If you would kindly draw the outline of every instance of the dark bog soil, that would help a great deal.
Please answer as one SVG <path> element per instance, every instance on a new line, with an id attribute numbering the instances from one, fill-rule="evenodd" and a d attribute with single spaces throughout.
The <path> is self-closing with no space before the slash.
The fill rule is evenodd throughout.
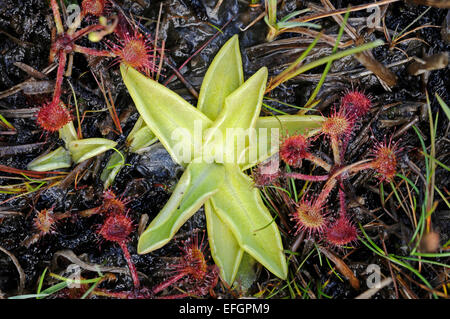
<path id="1" fill-rule="evenodd" d="M 7 255 L 0 251 L 0 297 L 36 292 L 40 277 L 46 267 L 60 274 L 72 262 L 63 256 L 56 258 L 55 252 L 70 250 L 81 259 L 89 263 L 126 269 L 127 265 L 119 246 L 108 242 L 100 242 L 96 231 L 103 220 L 102 216 L 80 217 L 79 212 L 98 206 L 102 203 L 103 185 L 99 177 L 113 151 L 95 158 L 82 176 L 67 188 L 43 186 L 27 195 L 6 194 L 4 186 L 28 181 L 20 176 L 2 172 L 0 178 L 0 246 L 16 257 L 24 273 L 23 288 L 16 266 Z M 397 84 L 388 92 L 374 75 L 360 75 L 365 69 L 355 58 L 346 58 L 335 62 L 319 95 L 321 102 L 317 107 L 326 115 L 344 90 L 354 87 L 362 89 L 372 97 L 374 107 L 351 140 L 346 158 L 350 163 L 365 158 L 373 145 L 373 137 L 378 140 L 395 133 L 403 149 L 399 166 L 401 173 L 412 180 L 422 195 L 417 196 L 418 218 L 426 189 L 417 172 L 425 173 L 424 159 L 416 132 L 409 125 L 413 121 L 428 147 L 430 139 L 425 90 L 429 95 L 433 117 L 439 112 L 436 133 L 436 158 L 445 165 L 450 165 L 449 122 L 436 100 L 436 92 L 448 104 L 449 71 L 447 67 L 418 76 L 411 76 L 406 69 L 413 61 L 403 62 L 408 57 L 424 57 L 449 50 L 442 28 L 425 28 L 407 35 L 427 41 L 411 41 L 396 45 L 400 50 L 389 50 L 388 45 L 373 49 L 374 58 L 385 65 L 400 63 L 390 68 L 398 78 Z M 271 76 L 276 75 L 299 56 L 309 42 L 297 34 L 285 33 L 269 46 L 265 40 L 267 28 L 262 20 L 245 31 L 241 31 L 261 14 L 263 7 L 250 8 L 247 1 L 226 0 L 214 11 L 217 1 L 201 0 L 189 1 L 179 0 L 143 1 L 116 1 L 109 9 L 111 13 L 122 11 L 138 20 L 153 39 L 161 2 L 162 6 L 159 39 L 165 39 L 165 53 L 171 65 L 179 67 L 222 28 L 217 36 L 181 70 L 183 76 L 198 92 L 207 67 L 222 44 L 234 34 L 239 33 L 246 78 L 262 66 L 268 66 Z M 314 247 L 307 239 L 299 244 L 290 272 L 290 279 L 314 292 L 309 297 L 353 298 L 367 289 L 364 272 L 369 264 L 379 264 L 383 275 L 399 274 L 402 280 L 377 293 L 376 298 L 430 297 L 430 291 L 418 277 L 404 267 L 395 268 L 359 242 L 355 249 L 335 251 L 361 281 L 361 290 L 353 289 L 345 277 L 335 275 L 323 256 L 313 252 L 297 274 L 294 266 L 300 264 Z M 0 93 L 5 91 L 30 77 L 13 63 L 22 62 L 37 70 L 47 68 L 51 41 L 52 16 L 47 0 L 22 1 L 0 0 Z M 101 74 L 114 100 L 124 133 L 116 134 L 109 112 L 88 112 L 82 126 L 83 137 L 106 137 L 122 144 L 139 116 L 122 82 L 118 68 L 105 59 L 88 59 L 80 54 L 75 54 L 72 75 L 65 78 L 62 99 L 74 106 L 70 82 L 76 95 L 80 114 L 89 110 L 105 110 L 105 101 L 91 73 Z M 129 154 L 126 165 L 117 176 L 113 188 L 116 193 L 128 198 L 129 214 L 137 224 L 146 213 L 151 221 L 165 204 L 182 171 L 161 147 L 155 146 L 142 155 Z M 355 223 L 370 224 L 367 230 L 377 244 L 381 246 L 380 236 L 384 236 L 387 252 L 400 256 L 407 255 L 414 244 L 409 243 L 416 228 L 393 194 L 382 211 L 378 183 L 370 174 L 361 174 L 353 178 L 347 185 Z M 63 144 L 56 134 L 43 134 L 33 118 L 33 110 L 24 116 L 14 110 L 35 108 L 52 95 L 52 89 L 35 94 L 16 93 L 0 99 L 0 112 L 16 129 L 16 134 L 0 134 L 0 165 L 22 169 L 39 154 Z M 133 234 L 128 246 L 134 263 L 142 275 L 142 285 L 151 288 L 164 280 L 168 274 L 167 264 L 180 253 L 179 242 L 192 236 L 192 231 L 205 229 L 204 216 L 201 208 L 180 230 L 175 240 L 161 249 L 146 255 L 136 255 L 137 231 Z M 270 98 L 298 106 L 303 106 L 317 83 L 323 68 L 315 68 L 306 76 L 301 76 L 283 84 L 270 93 Z M 388 30 L 401 32 L 429 7 L 410 5 L 401 1 L 389 5 L 385 20 Z M 58 222 L 54 234 L 48 235 L 31 244 L 29 240 L 35 232 L 33 221 L 37 211 L 50 208 L 59 213 L 69 212 L 71 216 Z M 439 195 L 435 193 L 436 206 L 431 220 L 433 229 L 439 234 L 441 248 L 449 240 L 450 222 L 448 207 Z M 284 283 L 262 269 L 257 280 L 244 295 L 253 295 L 260 291 L 267 297 L 275 284 L 280 290 L 274 297 L 292 296 Z M 410 263 L 437 290 L 449 282 L 444 266 Z M 448 28 L 448 10 L 431 8 L 408 31 L 420 25 L 433 25 Z M 115 281 L 103 283 L 101 287 L 120 291 L 131 290 L 132 278 L 125 272 L 117 272 Z M 449 172 L 438 165 L 435 174 L 436 187 L 449 199 Z M 177 77 L 167 85 L 195 105 L 196 100 Z M 303 1 L 282 1 L 279 17 L 304 6 Z M 296 238 L 291 229 L 281 226 L 285 248 L 292 247 Z M 331 52 L 329 44 L 321 43 L 307 61 L 312 61 Z M 327 34 L 337 34 L 338 27 L 332 18 L 319 20 Z M 350 24 L 360 27 L 369 13 L 363 10 L 351 14 Z M 214 296 L 237 297 L 241 292 L 230 293 L 220 282 Z M 337 9 L 367 2 L 332 1 Z M 367 40 L 386 39 L 380 29 L 366 36 Z M 161 83 L 172 77 L 171 67 L 165 63 Z M 272 106 L 292 114 L 296 112 L 294 108 L 270 102 Z M 93 44 L 83 38 L 79 43 L 89 47 L 106 48 L 103 44 Z M 317 150 L 330 154 L 328 144 L 316 144 Z M 45 144 L 18 150 L 14 146 L 40 143 Z M 83 276 L 91 279 L 96 273 L 84 269 Z M 46 276 L 45 288 L 58 282 Z M 448 266 L 448 258 L 432 259 Z M 56 74 L 54 70 L 47 79 L 54 82 Z M 384 186 L 386 194 L 391 193 L 389 184 Z M 330 201 L 330 211 L 338 204 Z M 404 183 L 399 189 L 407 195 Z"/>

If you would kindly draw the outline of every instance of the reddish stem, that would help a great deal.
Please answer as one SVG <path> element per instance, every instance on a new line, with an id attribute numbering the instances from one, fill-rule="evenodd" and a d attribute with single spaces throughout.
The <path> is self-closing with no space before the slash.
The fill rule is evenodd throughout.
<path id="1" fill-rule="evenodd" d="M 352 173 L 365 169 L 372 168 L 374 162 L 367 162 L 370 160 L 363 160 L 358 162 L 339 169 L 330 176 L 318 197 L 317 203 L 324 204 L 329 194 L 336 184 L 338 177 L 347 172 Z"/>
<path id="2" fill-rule="evenodd" d="M 175 295 L 165 296 L 157 297 L 157 299 L 169 299 L 167 300 L 176 299 L 180 299 L 185 298 L 191 296 L 190 294 L 184 293 L 183 294 L 179 294 Z"/>
<path id="3" fill-rule="evenodd" d="M 136 268 L 131 259 L 131 256 L 127 247 L 127 246 L 126 242 L 121 242 L 119 244 L 124 254 L 124 256 L 128 264 L 129 269 L 133 280 L 134 285 L 136 289 L 139 289 L 140 285 L 140 283 L 137 272 Z"/>
<path id="4" fill-rule="evenodd" d="M 298 179 L 315 182 L 324 181 L 326 181 L 327 180 L 329 176 L 327 175 L 321 175 L 317 176 L 301 174 L 301 173 L 292 172 L 290 173 L 285 173 L 284 176 L 288 178 L 293 178 Z"/>
<path id="5" fill-rule="evenodd" d="M 128 299 L 129 297 L 129 293 L 127 292 L 113 292 L 103 289 L 96 289 L 91 293 L 94 295 L 108 297 L 116 298 L 121 299 Z"/>
<path id="6" fill-rule="evenodd" d="M 62 34 L 64 31 L 64 30 L 61 18 L 59 11 L 59 7 L 56 1 L 57 0 L 51 0 L 51 8 L 53 12 L 54 19 L 57 31 L 58 34 Z"/>
<path id="7" fill-rule="evenodd" d="M 88 33 L 96 31 L 99 31 L 104 29 L 104 26 L 100 25 L 91 25 L 75 32 L 71 37 L 72 39 L 72 41 L 74 41 Z"/>
<path id="8" fill-rule="evenodd" d="M 331 165 L 325 162 L 325 161 L 318 157 L 310 153 L 307 153 L 306 157 L 305 155 L 305 159 L 306 159 L 323 168 L 324 170 L 329 171 L 330 171 L 331 167 Z"/>
<path id="9" fill-rule="evenodd" d="M 351 168 L 350 171 L 351 173 L 355 173 L 360 171 L 362 170 L 371 169 L 375 169 L 375 162 L 373 161 L 371 161 L 367 163 L 363 163 Z"/>
<path id="10" fill-rule="evenodd" d="M 341 216 L 345 216 L 346 210 L 346 205 L 345 194 L 343 190 L 343 183 L 344 182 L 340 181 L 339 195 L 340 207 L 340 214 Z"/>
<path id="11" fill-rule="evenodd" d="M 57 75 L 55 85 L 53 96 L 53 99 L 52 103 L 59 104 L 60 100 L 61 93 L 61 89 L 62 85 L 64 72 L 67 58 L 66 53 L 61 50 L 58 55 L 59 63 L 57 71 Z"/>
<path id="12" fill-rule="evenodd" d="M 333 135 L 331 137 L 331 145 L 333 153 L 334 161 L 335 165 L 340 165 L 341 163 L 341 156 L 339 150 L 339 141 L 337 137 Z"/>
<path id="13" fill-rule="evenodd" d="M 327 183 L 325 185 L 322 190 L 317 199 L 317 205 L 321 206 L 326 203 L 327 198 L 332 190 L 336 184 L 336 178 L 331 178 L 333 179 L 328 179 Z"/>
<path id="14" fill-rule="evenodd" d="M 181 279 L 186 275 L 188 275 L 184 272 L 181 272 L 166 281 L 162 283 L 153 289 L 153 293 L 155 294 L 163 290 L 169 286 L 173 284 Z"/>
<path id="15" fill-rule="evenodd" d="M 88 48 L 78 45 L 75 44 L 73 47 L 73 51 L 84 54 L 94 56 L 112 57 L 116 57 L 117 56 L 113 53 L 109 51 L 103 50 L 99 50 Z"/>

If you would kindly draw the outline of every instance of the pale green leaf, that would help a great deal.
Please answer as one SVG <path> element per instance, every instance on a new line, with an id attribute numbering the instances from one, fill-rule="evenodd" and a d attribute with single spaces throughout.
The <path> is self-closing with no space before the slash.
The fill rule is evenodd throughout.
<path id="1" fill-rule="evenodd" d="M 267 22 L 269 26 L 274 26 L 276 25 L 277 15 L 277 0 L 266 0 L 265 3 L 266 10 L 267 14 L 267 19 L 266 24 Z"/>
<path id="2" fill-rule="evenodd" d="M 235 35 L 225 43 L 216 55 L 206 73 L 200 90 L 197 108 L 213 121 L 215 120 L 221 111 L 226 97 L 239 87 L 244 81 L 241 56 L 239 46 L 238 35 Z"/>
<path id="3" fill-rule="evenodd" d="M 142 117 L 139 117 L 134 126 L 132 130 L 127 137 L 126 142 L 128 146 L 130 152 L 135 153 L 139 153 L 143 149 L 156 142 L 157 138 L 153 133 L 150 128 L 146 125 Z"/>
<path id="4" fill-rule="evenodd" d="M 219 268 L 221 278 L 230 285 L 232 284 L 238 271 L 242 256 L 243 256 L 243 251 L 229 228 L 218 216 L 213 205 L 212 205 L 211 200 L 207 200 L 204 206 L 208 232 L 209 236 L 209 244 L 212 256 L 216 264 Z"/>
<path id="5" fill-rule="evenodd" d="M 119 151 L 117 151 L 112 154 L 110 158 L 102 172 L 100 178 L 104 184 L 104 189 L 106 189 L 110 187 L 113 183 L 115 178 L 125 163 L 125 158 L 123 154 Z"/>
<path id="6" fill-rule="evenodd" d="M 42 172 L 43 171 L 48 171 L 57 169 L 66 168 L 70 167 L 72 162 L 70 153 L 62 146 L 47 154 L 40 156 L 36 158 L 27 165 L 27 169 L 29 170 Z"/>
<path id="7" fill-rule="evenodd" d="M 441 97 L 436 93 L 435 95 L 438 101 L 445 113 L 448 119 L 450 120 L 450 109 L 447 104 L 443 101 Z"/>
<path id="8" fill-rule="evenodd" d="M 279 22 L 277 23 L 277 27 L 280 29 L 284 29 L 300 27 L 310 28 L 317 29 L 321 29 L 321 26 L 317 24 L 305 22 L 285 21 L 287 22 Z"/>
<path id="9" fill-rule="evenodd" d="M 218 192 L 211 197 L 211 201 L 215 209 L 221 220 L 227 224 L 242 248 L 275 275 L 283 279 L 287 277 L 287 266 L 280 234 L 277 226 L 271 215 L 263 203 L 258 189 L 253 187 L 253 182 L 248 176 L 241 172 L 239 166 L 226 164 L 225 167 L 225 180 L 220 185 Z"/>
<path id="10" fill-rule="evenodd" d="M 195 132 L 194 127 L 197 126 L 199 130 L 207 128 L 212 124 L 211 120 L 177 94 L 159 83 L 145 76 L 136 70 L 122 64 L 121 69 L 122 77 L 133 100 L 138 111 L 147 125 L 163 145 L 175 161 L 179 164 L 184 166 L 192 160 L 194 156 L 194 138 Z M 184 154 L 179 154 L 181 149 Z M 184 151 L 190 151 L 187 155 Z"/>
<path id="11" fill-rule="evenodd" d="M 310 8 L 306 8 L 306 9 L 295 11 L 292 12 L 284 17 L 285 18 L 280 19 L 280 22 L 285 22 L 296 17 L 301 14 L 311 11 L 311 9 Z"/>
<path id="12" fill-rule="evenodd" d="M 316 67 L 329 62 L 335 60 L 351 55 L 368 50 L 372 49 L 378 46 L 383 45 L 384 42 L 381 40 L 375 40 L 375 41 L 368 43 L 332 54 L 329 55 L 304 65 L 300 65 L 295 62 L 289 67 L 277 76 L 277 78 L 283 78 L 283 82 L 284 82 L 310 70 Z"/>
<path id="13" fill-rule="evenodd" d="M 276 128 L 280 131 L 280 135 L 305 134 L 309 136 L 316 134 L 318 129 L 321 127 L 321 123 L 324 121 L 324 117 L 315 115 L 282 115 L 280 116 L 273 116 L 259 117 L 256 122 L 256 129 L 265 128 L 267 129 Z"/>
<path id="14" fill-rule="evenodd" d="M 73 161 L 77 164 L 85 160 L 98 155 L 113 148 L 117 145 L 117 142 L 108 139 L 100 138 L 89 138 L 85 139 L 77 140 L 68 143 L 68 149 L 72 156 Z"/>
<path id="15" fill-rule="evenodd" d="M 223 145 L 222 152 L 224 162 L 229 163 L 238 163 L 244 160 L 245 151 L 249 144 L 255 141 L 256 135 L 253 128 L 255 127 L 256 121 L 259 116 L 267 80 L 268 73 L 267 68 L 263 67 L 225 99 L 224 107 L 211 128 L 206 134 L 204 139 L 205 143 L 218 143 L 217 139 L 213 139 L 218 132 L 222 138 L 221 145 Z"/>
<path id="16" fill-rule="evenodd" d="M 148 227 L 142 234 L 138 243 L 138 254 L 144 254 L 150 252 L 163 246 L 168 243 L 179 229 L 205 202 L 209 198 L 215 193 L 222 182 L 224 178 L 224 167 L 218 164 L 194 163 L 190 163 L 187 167 L 169 200 L 157 216 L 153 220 Z"/>
<path id="17" fill-rule="evenodd" d="M 73 141 L 78 139 L 78 136 L 74 126 L 73 121 L 70 121 L 69 123 L 64 126 L 60 129 L 59 130 L 59 134 L 60 138 L 64 140 L 66 147 L 68 147 L 68 144 Z"/>

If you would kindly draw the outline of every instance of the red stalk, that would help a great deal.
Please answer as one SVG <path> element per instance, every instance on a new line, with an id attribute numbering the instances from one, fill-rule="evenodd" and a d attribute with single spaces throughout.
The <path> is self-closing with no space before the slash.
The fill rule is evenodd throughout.
<path id="1" fill-rule="evenodd" d="M 124 256 L 127 262 L 133 281 L 134 285 L 136 289 L 139 289 L 140 285 L 140 283 L 137 272 L 136 268 L 131 259 L 131 256 L 127 247 L 127 246 L 126 242 L 120 242 L 119 244 L 124 254 Z"/>
<path id="2" fill-rule="evenodd" d="M 162 283 L 153 289 L 153 293 L 156 294 L 161 291 L 173 284 L 180 280 L 185 276 L 188 274 L 185 272 L 181 272 L 176 275 L 172 277 L 168 280 Z"/>
<path id="3" fill-rule="evenodd" d="M 57 31 L 57 34 L 61 34 L 65 31 L 64 30 L 61 18 L 59 11 L 59 7 L 56 1 L 57 0 L 51 0 L 51 6 L 53 13 L 55 23 Z"/>
<path id="4" fill-rule="evenodd" d="M 66 53 L 61 50 L 58 55 L 59 63 L 57 71 L 57 75 L 56 79 L 55 86 L 52 103 L 59 104 L 63 79 L 66 61 L 67 58 Z"/>
<path id="5" fill-rule="evenodd" d="M 330 177 L 327 175 L 322 175 L 318 176 L 301 174 L 301 173 L 292 172 L 290 173 L 285 173 L 284 176 L 288 178 L 292 178 L 299 179 L 303 180 L 316 182 L 321 181 L 325 181 Z"/>

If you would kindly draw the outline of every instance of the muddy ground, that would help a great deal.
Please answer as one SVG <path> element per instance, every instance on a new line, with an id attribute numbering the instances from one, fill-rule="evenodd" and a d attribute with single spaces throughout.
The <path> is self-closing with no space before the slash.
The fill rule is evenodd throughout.
<path id="1" fill-rule="evenodd" d="M 448 104 L 449 71 L 447 67 L 418 76 L 409 75 L 407 68 L 413 61 L 404 61 L 409 57 L 420 57 L 448 51 L 448 10 L 431 8 L 413 26 L 434 25 L 441 28 L 423 28 L 409 35 L 425 41 L 410 41 L 397 45 L 400 50 L 390 49 L 387 44 L 373 50 L 374 58 L 386 66 L 399 61 L 399 65 L 389 68 L 399 79 L 389 92 L 373 74 L 360 74 L 366 70 L 355 58 L 346 58 L 335 62 L 319 95 L 321 102 L 318 107 L 325 115 L 346 89 L 355 87 L 363 90 L 372 97 L 374 108 L 351 140 L 346 158 L 363 159 L 372 145 L 369 134 L 379 139 L 396 133 L 404 150 L 399 166 L 415 182 L 417 175 L 407 163 L 412 161 L 423 174 L 425 170 L 420 141 L 410 125 L 413 120 L 427 144 L 431 143 L 424 91 L 428 91 L 433 116 L 439 111 L 436 138 L 436 159 L 449 166 L 450 145 L 448 120 L 434 97 L 437 92 Z M 55 252 L 70 250 L 81 259 L 94 264 L 124 268 L 126 263 L 119 247 L 112 243 L 100 242 L 96 230 L 103 220 L 102 216 L 79 218 L 78 212 L 101 205 L 103 187 L 99 175 L 112 151 L 96 158 L 79 181 L 66 188 L 44 186 L 31 194 L 14 198 L 17 194 L 0 194 L 0 246 L 14 255 L 23 270 L 24 278 L 20 279 L 17 269 L 6 254 L 0 252 L 0 297 L 34 293 L 44 269 L 48 266 L 54 273 L 61 273 L 72 262 L 63 256 L 56 258 Z M 216 1 L 202 0 L 187 1 L 179 0 L 143 1 L 116 1 L 110 10 L 122 10 L 126 15 L 138 18 L 147 31 L 153 38 L 161 2 L 162 6 L 159 39 L 164 39 L 167 58 L 173 66 L 180 66 L 222 28 L 217 36 L 181 70 L 183 77 L 198 91 L 207 68 L 218 49 L 231 35 L 239 33 L 246 78 L 264 65 L 269 67 L 270 76 L 277 74 L 298 57 L 307 45 L 298 34 L 286 33 L 269 45 L 265 40 L 267 27 L 262 19 L 245 31 L 240 31 L 263 12 L 263 6 L 251 8 L 246 1 L 227 0 L 215 11 Z M 47 0 L 22 1 L 0 0 L 0 93 L 26 80 L 29 76 L 13 63 L 22 62 L 37 70 L 47 68 L 51 41 L 52 16 Z M 105 137 L 123 144 L 138 115 L 120 77 L 118 68 L 105 59 L 92 60 L 75 53 L 72 76 L 65 79 L 70 80 L 78 100 L 80 112 L 105 109 L 106 103 L 90 71 L 102 74 L 111 92 L 122 124 L 123 134 L 115 134 L 109 112 L 88 113 L 83 123 L 83 137 Z M 117 176 L 113 188 L 115 192 L 129 198 L 130 217 L 137 223 L 145 213 L 151 220 L 165 204 L 182 171 L 161 147 L 155 146 L 142 155 L 128 154 L 127 164 Z M 52 91 L 44 88 L 37 94 L 16 93 L 0 99 L 0 111 L 16 129 L 16 134 L 0 134 L 0 164 L 24 170 L 28 162 L 44 152 L 62 144 L 56 135 L 45 135 L 35 123 L 32 110 L 22 115 L 13 110 L 35 108 L 51 96 Z M 368 230 L 373 239 L 380 245 L 379 234 L 385 235 L 386 251 L 399 255 L 407 254 L 414 228 L 406 214 L 393 199 L 386 203 L 389 214 L 381 212 L 378 182 L 365 173 L 351 180 L 351 199 L 356 203 L 351 210 L 355 221 L 364 225 L 374 221 L 374 215 L 379 222 Z M 330 266 L 315 253 L 304 262 L 301 278 L 307 282 L 315 297 L 353 298 L 368 288 L 365 283 L 367 264 L 380 264 L 382 274 L 390 276 L 390 264 L 360 243 L 353 250 L 336 251 L 361 282 L 360 290 L 354 289 L 347 279 L 338 277 L 330 270 Z M 144 274 L 142 284 L 150 288 L 167 278 L 169 261 L 180 254 L 179 243 L 197 229 L 205 229 L 204 215 L 201 208 L 181 229 L 175 241 L 148 255 L 136 255 L 137 232 L 133 233 L 128 247 L 138 271 Z M 286 284 L 264 270 L 257 269 L 258 279 L 246 290 L 231 292 L 221 283 L 215 288 L 215 296 L 228 297 L 260 295 L 277 298 L 293 297 Z M 319 80 L 322 68 L 317 68 L 280 86 L 270 93 L 270 97 L 289 104 L 303 106 Z M 391 31 L 404 29 L 429 7 L 400 2 L 389 4 L 385 19 L 386 27 Z M 27 239 L 34 234 L 33 219 L 37 211 L 51 208 L 58 212 L 70 212 L 71 217 L 58 222 L 55 234 L 46 236 L 31 244 L 27 244 Z M 449 209 L 436 193 L 437 206 L 432 216 L 433 229 L 440 234 L 441 247 L 449 240 L 450 228 Z M 418 298 L 429 298 L 431 294 L 414 274 L 402 267 L 404 286 L 397 282 L 398 289 Z M 437 289 L 449 280 L 444 267 L 421 264 L 421 274 Z M 115 281 L 103 283 L 101 287 L 118 291 L 131 290 L 131 278 L 119 270 Z M 449 172 L 439 166 L 435 171 L 436 185 L 448 199 Z M 167 85 L 195 105 L 195 99 L 177 77 Z M 279 17 L 304 6 L 304 1 L 282 1 Z M 350 14 L 350 24 L 361 27 L 370 13 L 364 10 Z M 307 60 L 311 61 L 331 52 L 330 44 L 320 43 Z M 305 239 L 298 247 L 298 264 L 315 247 Z M 319 21 L 328 34 L 336 34 L 338 27 L 332 18 L 324 18 Z M 376 293 L 375 298 L 395 298 L 398 293 L 393 285 Z M 292 247 L 296 238 L 289 229 L 283 229 L 285 247 Z M 338 0 L 332 2 L 337 9 L 368 2 Z M 63 100 L 72 100 L 72 89 L 65 80 L 63 87 Z M 18 176 L 2 172 L 0 186 L 18 183 L 7 176 Z M 165 64 L 160 82 L 166 81 L 174 72 Z M 378 30 L 365 37 L 369 40 L 385 38 L 383 32 Z M 274 107 L 293 114 L 298 110 L 272 102 Z M 93 44 L 83 38 L 79 43 L 90 47 L 105 48 L 104 44 Z M 41 143 L 45 144 L 21 149 L 10 149 L 14 146 Z M 291 268 L 291 279 L 306 287 Z M 45 287 L 55 284 L 56 280 L 46 277 Z M 395 103 L 389 110 L 378 112 L 378 108 Z M 325 143 L 316 147 L 327 152 L 329 146 Z M 436 258 L 438 262 L 448 265 L 448 258 Z M 85 278 L 96 276 L 94 272 L 84 271 Z M 418 187 L 423 195 L 424 185 L 419 180 Z M 55 80 L 54 70 L 47 80 Z M 404 298 L 406 294 L 401 292 L 397 297 Z M 370 131 L 360 131 L 370 125 Z M 280 291 L 272 293 L 275 286 Z"/>

